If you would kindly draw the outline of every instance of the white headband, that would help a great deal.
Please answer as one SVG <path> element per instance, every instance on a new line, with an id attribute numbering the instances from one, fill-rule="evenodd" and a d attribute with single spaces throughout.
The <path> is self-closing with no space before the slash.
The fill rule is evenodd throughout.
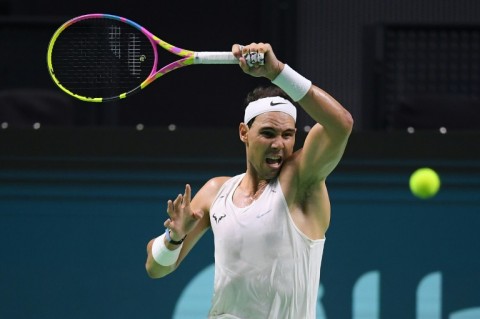
<path id="1" fill-rule="evenodd" d="M 294 121 L 296 121 L 297 111 L 295 106 L 288 100 L 278 96 L 273 97 L 268 97 L 259 99 L 248 104 L 245 110 L 244 123 L 247 124 L 250 120 L 259 115 L 268 112 L 272 112 L 277 111 L 286 113 L 293 117 Z"/>

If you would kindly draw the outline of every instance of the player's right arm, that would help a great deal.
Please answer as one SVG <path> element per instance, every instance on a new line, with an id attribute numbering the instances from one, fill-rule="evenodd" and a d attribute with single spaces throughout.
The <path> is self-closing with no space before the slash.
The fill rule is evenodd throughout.
<path id="1" fill-rule="evenodd" d="M 220 188 L 229 177 L 216 177 L 208 181 L 197 193 L 190 202 L 191 193 L 191 189 L 189 185 L 186 186 L 184 195 L 179 194 L 174 201 L 169 200 L 167 210 L 169 217 L 163 225 L 171 230 L 171 236 L 173 240 L 179 240 L 187 235 L 182 245 L 174 245 L 164 240 L 165 247 L 171 250 L 180 249 L 179 256 L 175 263 L 169 266 L 164 266 L 158 263 L 153 257 L 152 252 L 152 248 L 155 238 L 149 241 L 147 245 L 147 258 L 145 266 L 148 275 L 152 278 L 160 278 L 165 276 L 174 271 L 180 264 L 203 235 L 210 227 L 209 211 L 212 203 Z"/>

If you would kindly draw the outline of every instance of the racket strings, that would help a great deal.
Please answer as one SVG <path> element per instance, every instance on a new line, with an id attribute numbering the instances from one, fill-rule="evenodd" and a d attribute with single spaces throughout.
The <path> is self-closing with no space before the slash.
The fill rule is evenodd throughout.
<path id="1" fill-rule="evenodd" d="M 139 30 L 119 21 L 108 19 L 90 19 L 83 20 L 68 27 L 58 35 L 52 54 L 52 63 L 55 76 L 63 86 L 79 95 L 90 97 L 113 97 L 130 91 L 139 86 L 141 82 L 149 76 L 154 66 L 155 52 L 149 39 Z"/>

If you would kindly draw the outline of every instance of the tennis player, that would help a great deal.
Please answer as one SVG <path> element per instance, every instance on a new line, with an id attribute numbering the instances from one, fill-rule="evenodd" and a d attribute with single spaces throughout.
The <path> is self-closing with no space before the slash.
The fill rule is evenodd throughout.
<path id="1" fill-rule="evenodd" d="M 191 198 L 191 188 L 187 183 L 184 193 L 167 202 L 168 219 L 164 223 L 166 232 L 148 243 L 146 269 L 151 278 L 160 278 L 173 272 L 209 228 L 213 230 L 215 247 L 215 270 L 214 291 L 209 318 L 274 319 L 316 319 L 316 306 L 325 236 L 330 220 L 330 206 L 326 180 L 342 158 L 353 124 L 352 116 L 339 102 L 289 66 L 278 60 L 269 44 L 253 43 L 247 46 L 233 45 L 232 52 L 239 60 L 240 69 L 251 76 L 268 78 L 275 85 L 265 89 L 257 89 L 248 96 L 243 122 L 239 126 L 239 138 L 244 143 L 246 152 L 246 171 L 234 177 L 213 177 Z M 291 100 L 298 103 L 316 122 L 307 135 L 302 148 L 294 152 L 297 109 Z"/>

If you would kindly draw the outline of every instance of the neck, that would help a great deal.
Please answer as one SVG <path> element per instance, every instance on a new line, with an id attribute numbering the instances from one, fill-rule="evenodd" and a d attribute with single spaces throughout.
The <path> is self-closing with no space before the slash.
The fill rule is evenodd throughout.
<path id="1" fill-rule="evenodd" d="M 249 205 L 259 198 L 268 184 L 270 180 L 264 180 L 254 181 L 244 178 L 240 183 L 234 193 L 234 203 L 240 207 L 244 207 Z"/>

